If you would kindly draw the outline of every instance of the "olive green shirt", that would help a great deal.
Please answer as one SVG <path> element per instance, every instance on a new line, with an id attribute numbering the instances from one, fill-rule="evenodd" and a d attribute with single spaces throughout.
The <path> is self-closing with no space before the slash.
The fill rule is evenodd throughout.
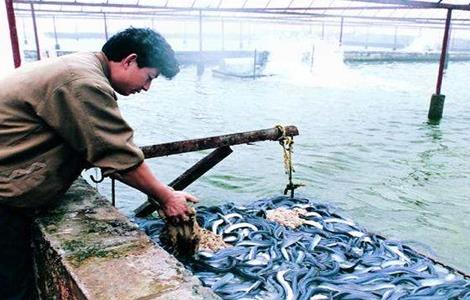
<path id="1" fill-rule="evenodd" d="M 116 102 L 117 98 L 108 78 L 109 74 L 107 59 L 103 53 L 78 53 L 26 65 L 16 70 L 6 77 L 0 80 L 0 205 L 9 205 L 19 207 L 35 207 L 47 204 L 66 191 L 84 168 L 94 166 L 101 168 L 105 175 L 127 170 L 137 166 L 143 161 L 143 153 L 133 142 L 133 131 L 123 119 Z"/>

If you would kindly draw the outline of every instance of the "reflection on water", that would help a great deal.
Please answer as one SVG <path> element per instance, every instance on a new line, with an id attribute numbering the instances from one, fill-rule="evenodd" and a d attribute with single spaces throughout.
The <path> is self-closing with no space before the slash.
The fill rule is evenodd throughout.
<path id="1" fill-rule="evenodd" d="M 446 74 L 443 90 L 446 97 L 444 117 L 439 124 L 426 123 L 429 99 L 433 90 L 437 64 L 395 64 L 353 65 L 346 68 L 349 76 L 354 75 L 356 79 L 352 84 L 337 84 L 330 75 L 329 82 L 314 81 L 318 74 L 298 84 L 289 73 L 257 80 L 220 79 L 212 77 L 208 67 L 199 79 L 196 74 L 196 68 L 186 68 L 172 81 L 157 80 L 149 93 L 119 101 L 124 116 L 135 129 L 137 144 L 144 145 L 272 127 L 276 124 L 295 124 L 301 131 L 294 144 L 295 179 L 307 185 L 297 190 L 300 195 L 336 206 L 340 214 L 353 219 L 370 230 L 393 238 L 421 242 L 431 247 L 442 260 L 470 273 L 470 200 L 470 150 L 468 133 L 470 129 L 470 93 L 463 79 L 467 76 L 469 63 L 450 64 Z M 261 198 L 281 194 L 287 182 L 283 167 L 281 147 L 277 143 L 265 142 L 252 145 L 234 146 L 232 154 L 187 189 L 199 197 L 204 205 L 233 201 L 241 204 Z M 209 152 L 205 151 L 148 160 L 152 169 L 165 182 L 171 181 Z M 117 188 L 118 207 L 130 214 L 146 197 L 120 184 Z M 100 186 L 100 191 L 109 196 L 108 181 Z"/>

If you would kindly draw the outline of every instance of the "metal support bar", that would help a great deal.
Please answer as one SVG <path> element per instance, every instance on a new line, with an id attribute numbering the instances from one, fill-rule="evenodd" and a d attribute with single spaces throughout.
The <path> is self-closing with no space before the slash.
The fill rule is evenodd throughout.
<path id="1" fill-rule="evenodd" d="M 224 20 L 222 17 L 221 22 L 221 30 L 222 46 L 222 51 L 226 50 L 225 49 L 225 33 L 224 24 Z"/>
<path id="2" fill-rule="evenodd" d="M 36 46 L 37 56 L 37 60 L 40 60 L 41 58 L 40 51 L 39 40 L 37 30 L 37 26 L 35 13 L 34 4 L 32 3 L 30 3 L 32 17 L 34 33 L 35 40 Z"/>
<path id="3" fill-rule="evenodd" d="M 443 74 L 444 70 L 447 53 L 448 40 L 449 36 L 449 31 L 451 20 L 452 11 L 453 10 L 449 9 L 447 15 L 443 40 L 442 45 L 439 68 L 438 77 L 436 85 L 436 95 L 440 95 L 442 83 Z"/>
<path id="4" fill-rule="evenodd" d="M 340 46 L 342 46 L 343 33 L 344 17 L 341 17 L 340 30 L 339 45 Z"/>
<path id="5" fill-rule="evenodd" d="M 106 13 L 103 13 L 104 25 L 104 30 L 106 42 L 109 38 L 107 24 L 107 18 Z"/>
<path id="6" fill-rule="evenodd" d="M 112 206 L 114 207 L 116 206 L 115 187 L 115 179 L 113 176 L 111 179 L 111 190 Z"/>
<path id="7" fill-rule="evenodd" d="M 147 158 L 160 157 L 169 155 L 215 148 L 226 146 L 250 143 L 254 142 L 270 140 L 274 141 L 279 139 L 282 135 L 280 128 L 270 128 L 268 129 L 258 130 L 210 137 L 197 139 L 173 142 L 141 147 L 146 159 Z M 286 136 L 296 136 L 299 134 L 298 129 L 294 126 L 285 126 Z"/>
<path id="8" fill-rule="evenodd" d="M 200 76 L 204 73 L 204 69 L 203 52 L 203 41 L 202 14 L 202 10 L 199 10 L 199 61 L 197 65 L 197 75 Z"/>
<path id="9" fill-rule="evenodd" d="M 394 31 L 394 43 L 393 50 L 395 51 L 397 48 L 397 38 L 398 28 L 399 27 L 395 26 Z"/>
<path id="10" fill-rule="evenodd" d="M 440 60 L 438 76 L 436 86 L 436 92 L 431 96 L 431 101 L 428 113 L 428 119 L 431 121 L 439 121 L 442 117 L 445 99 L 445 95 L 441 95 L 441 89 L 444 70 L 446 66 L 447 48 L 449 40 L 449 31 L 450 27 L 452 10 L 448 9 L 444 35 L 443 40 Z"/>
<path id="11" fill-rule="evenodd" d="M 18 68 L 21 64 L 21 59 L 17 33 L 15 16 L 14 11 L 13 4 L 13 0 L 5 0 L 6 9 L 9 27 L 10 36 L 12 51 L 14 62 L 15 69 L 16 68 Z"/>
<path id="12" fill-rule="evenodd" d="M 232 149 L 228 146 L 225 146 L 218 148 L 202 159 L 169 184 L 172 187 L 176 190 L 182 190 L 188 186 L 229 155 L 232 153 Z M 146 202 L 139 206 L 135 211 L 136 217 L 144 217 L 150 214 L 158 208 L 158 203 L 155 199 L 149 198 Z"/>
<path id="13" fill-rule="evenodd" d="M 203 11 L 199 10 L 199 47 L 200 59 L 202 60 L 203 43 L 203 39 L 202 16 L 202 12 Z"/>
<path id="14" fill-rule="evenodd" d="M 55 16 L 53 16 L 53 25 L 54 33 L 55 45 L 55 49 L 58 50 L 60 49 L 60 46 L 58 42 L 57 32 L 56 27 Z"/>
<path id="15" fill-rule="evenodd" d="M 253 69 L 253 79 L 257 78 L 256 77 L 256 73 L 257 57 L 257 51 L 255 48 L 254 53 Z"/>

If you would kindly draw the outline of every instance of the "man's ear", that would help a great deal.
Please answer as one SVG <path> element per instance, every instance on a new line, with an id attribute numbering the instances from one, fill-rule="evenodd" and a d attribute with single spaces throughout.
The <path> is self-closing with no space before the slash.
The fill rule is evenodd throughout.
<path id="1" fill-rule="evenodd" d="M 126 70 L 132 63 L 136 63 L 137 58 L 137 54 L 133 53 L 131 54 L 130 54 L 121 61 L 121 63 Z"/>

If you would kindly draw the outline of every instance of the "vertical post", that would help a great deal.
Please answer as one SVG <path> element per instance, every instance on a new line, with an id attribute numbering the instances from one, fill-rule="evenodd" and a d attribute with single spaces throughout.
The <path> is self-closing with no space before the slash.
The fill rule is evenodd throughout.
<path id="1" fill-rule="evenodd" d="M 325 24 L 326 23 L 322 22 L 322 27 L 321 36 L 321 40 L 324 40 L 325 34 Z"/>
<path id="2" fill-rule="evenodd" d="M 342 46 L 343 30 L 344 21 L 344 17 L 341 17 L 340 32 L 339 42 L 339 46 Z"/>
<path id="3" fill-rule="evenodd" d="M 395 26 L 394 31 L 394 43 L 393 50 L 395 51 L 397 48 L 397 32 L 398 28 L 399 27 Z"/>
<path id="4" fill-rule="evenodd" d="M 116 206 L 115 187 L 115 179 L 113 176 L 111 179 L 111 191 L 112 197 L 111 195 L 112 201 L 112 206 L 114 207 Z"/>
<path id="5" fill-rule="evenodd" d="M 28 43 L 27 37 L 26 34 L 26 29 L 24 21 L 24 18 L 22 18 L 22 26 L 24 38 L 24 44 L 27 45 Z"/>
<path id="6" fill-rule="evenodd" d="M 313 71 L 314 59 L 315 48 L 315 44 L 313 44 L 312 48 L 311 59 L 310 72 L 312 72 Z"/>
<path id="7" fill-rule="evenodd" d="M 365 49 L 368 49 L 369 35 L 369 26 L 366 30 L 366 38 L 365 45 Z"/>
<path id="8" fill-rule="evenodd" d="M 447 70 L 449 62 L 449 51 L 451 51 L 452 46 L 453 32 L 453 28 L 451 24 L 449 27 L 449 29 L 447 47 L 446 56 L 445 58 L 444 71 Z"/>
<path id="9" fill-rule="evenodd" d="M 438 120 L 442 118 L 442 114 L 444 105 L 445 95 L 441 95 L 441 89 L 444 70 L 445 63 L 447 54 L 447 50 L 449 34 L 449 30 L 451 21 L 452 10 L 448 9 L 443 40 L 441 52 L 439 68 L 435 94 L 432 95 L 431 102 L 428 114 L 428 118 L 431 120 Z"/>
<path id="10" fill-rule="evenodd" d="M 107 20 L 106 13 L 103 13 L 104 25 L 105 40 L 107 41 L 109 36 L 108 35 Z"/>
<path id="11" fill-rule="evenodd" d="M 242 22 L 240 22 L 239 33 L 239 45 L 240 51 L 243 47 L 242 32 Z"/>
<path id="12" fill-rule="evenodd" d="M 202 34 L 203 36 L 202 27 L 202 10 L 199 10 L 199 61 L 197 65 L 197 75 L 200 76 L 204 73 L 203 52 L 202 54 L 203 49 L 203 45 L 202 38 L 203 40 Z"/>
<path id="13" fill-rule="evenodd" d="M 21 64 L 21 59 L 17 33 L 15 16 L 13 6 L 13 0 L 5 0 L 6 10 L 8 20 L 10 36 L 12 50 L 14 63 L 15 68 L 18 68 Z"/>
<path id="14" fill-rule="evenodd" d="M 187 28 L 186 27 L 187 25 L 185 21 L 183 24 L 183 44 L 186 45 L 187 43 L 187 36 L 186 32 Z"/>
<path id="15" fill-rule="evenodd" d="M 224 23 L 224 19 L 221 19 L 221 28 L 222 44 L 222 51 L 226 50 L 225 49 L 225 36 Z"/>
<path id="16" fill-rule="evenodd" d="M 441 91 L 442 81 L 445 62 L 445 61 L 447 54 L 447 48 L 448 44 L 449 32 L 450 27 L 452 10 L 448 9 L 447 17 L 446 21 L 444 34 L 441 53 L 440 60 L 438 75 L 438 77 L 436 87 L 436 94 L 439 95 Z"/>
<path id="17" fill-rule="evenodd" d="M 254 53 L 253 69 L 253 79 L 257 78 L 256 77 L 256 73 L 257 57 L 257 51 L 255 48 Z"/>
<path id="18" fill-rule="evenodd" d="M 31 10 L 32 16 L 33 26 L 35 39 L 37 55 L 37 60 L 39 60 L 41 59 L 39 41 L 38 36 L 36 19 L 35 14 L 34 4 L 32 3 L 30 3 Z"/>
<path id="19" fill-rule="evenodd" d="M 58 50 L 60 49 L 60 46 L 58 42 L 57 32 L 56 27 L 55 16 L 53 16 L 53 27 L 54 31 L 55 45 L 55 49 Z"/>

